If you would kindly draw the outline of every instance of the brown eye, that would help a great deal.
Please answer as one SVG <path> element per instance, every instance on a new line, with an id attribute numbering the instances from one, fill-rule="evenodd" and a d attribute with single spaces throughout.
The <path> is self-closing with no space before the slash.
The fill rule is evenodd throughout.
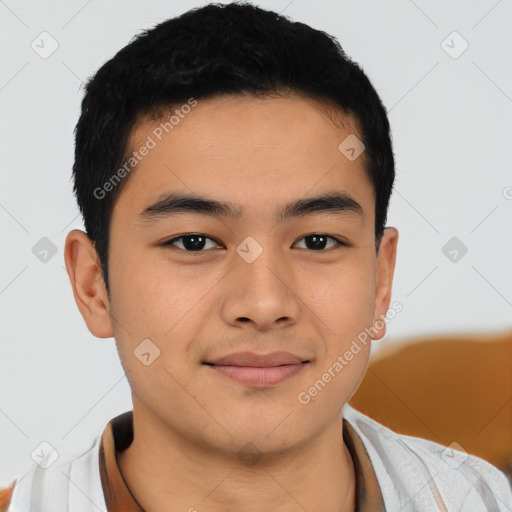
<path id="1" fill-rule="evenodd" d="M 300 240 L 306 240 L 305 247 L 307 249 L 315 251 L 325 251 L 327 243 L 330 241 L 334 242 L 334 245 L 331 244 L 330 248 L 338 246 L 346 246 L 346 244 L 333 237 L 329 236 L 325 234 L 312 234 L 304 237 Z"/>
<path id="2" fill-rule="evenodd" d="M 209 241 L 216 243 L 213 239 L 201 234 L 190 234 L 188 235 L 184 235 L 175 238 L 168 241 L 163 244 L 165 246 L 173 246 L 179 249 L 189 252 L 204 252 L 205 247 Z M 181 247 L 174 245 L 177 243 L 181 244 Z M 207 247 L 208 250 L 212 247 Z"/>

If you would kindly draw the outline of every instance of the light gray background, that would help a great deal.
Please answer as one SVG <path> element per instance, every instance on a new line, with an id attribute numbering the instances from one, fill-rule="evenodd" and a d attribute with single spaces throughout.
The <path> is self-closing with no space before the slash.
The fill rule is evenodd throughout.
<path id="1" fill-rule="evenodd" d="M 375 1 L 265 0 L 258 4 L 335 35 L 349 55 L 362 65 L 387 107 L 392 128 L 397 174 L 388 223 L 398 228 L 400 236 L 393 297 L 404 309 L 388 324 L 388 335 L 374 347 L 424 334 L 504 331 L 512 326 L 512 172 L 510 147 L 512 116 L 512 72 L 509 64 L 512 46 L 512 1 Z M 79 85 L 141 30 L 199 5 L 201 1 L 75 1 L 48 2 L 0 0 L 0 122 L 0 224 L 2 241 L 0 259 L 0 485 L 8 482 L 28 468 L 31 452 L 44 440 L 55 446 L 62 442 L 80 445 L 101 433 L 108 420 L 131 407 L 130 392 L 112 339 L 96 339 L 89 333 L 75 304 L 63 260 L 63 244 L 68 230 L 83 227 L 72 192 L 70 179 L 73 160 L 73 130 L 78 117 L 82 91 Z M 443 254 L 442 247 L 454 236 L 466 245 L 469 251 L 455 264 Z M 46 262 L 40 261 L 31 250 L 42 237 L 50 238 L 58 252 Z M 33 41 L 40 46 L 44 30 L 59 44 L 57 50 L 45 60 L 30 47 Z M 455 59 L 465 43 L 452 32 L 457 31 L 470 47 Z M 46 39 L 43 46 L 48 50 L 51 41 Z"/>

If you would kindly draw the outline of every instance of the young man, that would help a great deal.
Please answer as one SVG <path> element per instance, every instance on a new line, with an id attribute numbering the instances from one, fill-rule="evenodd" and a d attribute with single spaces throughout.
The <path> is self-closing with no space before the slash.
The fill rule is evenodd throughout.
<path id="1" fill-rule="evenodd" d="M 432 442 L 395 433 L 347 405 L 362 379 L 370 356 L 370 342 L 361 342 L 361 333 L 370 330 L 373 340 L 382 338 L 390 302 L 398 236 L 396 228 L 384 226 L 395 172 L 386 111 L 365 74 L 329 35 L 248 4 L 207 5 L 167 21 L 137 37 L 99 70 L 88 84 L 76 132 L 75 191 L 88 233 L 73 229 L 66 238 L 65 260 L 77 305 L 92 335 L 102 338 L 114 337 L 132 391 L 133 409 L 111 420 L 100 435 L 82 450 L 31 469 L 28 475 L 5 491 L 3 509 L 12 512 L 159 511 L 323 511 L 512 511 L 512 493 L 502 472 L 473 455 L 456 464 L 442 456 L 445 447 Z"/>

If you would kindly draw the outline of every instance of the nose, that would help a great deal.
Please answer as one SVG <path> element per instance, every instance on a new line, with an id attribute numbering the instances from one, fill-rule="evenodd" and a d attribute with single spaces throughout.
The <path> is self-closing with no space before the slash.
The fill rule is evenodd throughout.
<path id="1" fill-rule="evenodd" d="M 234 267 L 227 277 L 225 298 L 222 308 L 222 314 L 226 323 L 240 327 L 247 324 L 251 324 L 259 330 L 267 330 L 282 327 L 296 323 L 300 312 L 301 304 L 297 294 L 293 268 L 290 262 L 276 250 L 269 246 L 255 252 L 255 248 L 241 244 L 234 258 Z M 250 257 L 245 257 L 243 250 L 247 248 L 253 253 Z"/>

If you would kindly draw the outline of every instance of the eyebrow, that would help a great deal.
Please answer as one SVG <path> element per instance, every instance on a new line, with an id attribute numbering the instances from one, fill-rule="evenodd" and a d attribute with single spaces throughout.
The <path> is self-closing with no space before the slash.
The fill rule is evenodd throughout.
<path id="1" fill-rule="evenodd" d="M 181 213 L 189 213 L 217 217 L 227 217 L 235 219 L 240 218 L 243 210 L 241 206 L 231 202 L 220 201 L 202 197 L 193 194 L 177 192 L 161 195 L 155 203 L 147 207 L 139 214 L 138 218 L 145 223 L 156 221 Z M 325 192 L 318 196 L 298 199 L 288 203 L 276 213 L 276 222 L 283 222 L 291 218 L 301 217 L 313 214 L 325 213 L 332 214 L 354 214 L 364 220 L 364 212 L 362 206 L 347 192 L 339 191 Z"/>

